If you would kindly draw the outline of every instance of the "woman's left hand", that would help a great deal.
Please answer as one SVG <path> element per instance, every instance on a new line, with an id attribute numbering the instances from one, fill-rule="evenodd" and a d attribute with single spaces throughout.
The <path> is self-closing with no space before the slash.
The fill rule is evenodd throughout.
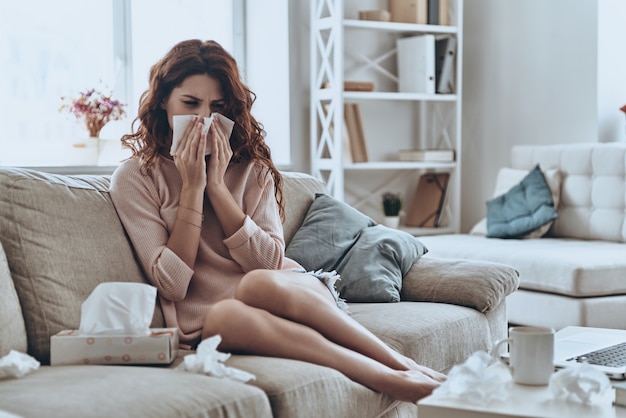
<path id="1" fill-rule="evenodd" d="M 233 154 L 230 144 L 229 136 L 226 133 L 223 125 L 217 118 L 212 124 L 209 131 L 209 138 L 212 149 L 207 166 L 207 177 L 206 192 L 219 222 L 226 236 L 231 236 L 242 226 L 246 216 L 243 211 L 233 197 L 224 180 L 225 173 Z"/>
<path id="2" fill-rule="evenodd" d="M 211 144 L 211 153 L 207 167 L 207 191 L 210 195 L 211 188 L 221 185 L 223 182 L 225 173 L 233 154 L 230 144 L 230 140 L 226 133 L 223 124 L 216 117 L 210 127 L 207 138 Z"/>

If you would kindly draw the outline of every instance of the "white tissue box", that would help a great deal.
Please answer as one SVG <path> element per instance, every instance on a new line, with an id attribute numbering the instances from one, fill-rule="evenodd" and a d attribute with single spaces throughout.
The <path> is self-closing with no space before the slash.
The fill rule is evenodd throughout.
<path id="1" fill-rule="evenodd" d="M 171 364 L 176 357 L 178 350 L 179 341 L 177 328 L 155 328 L 150 330 L 150 334 L 142 336 L 118 335 L 88 335 L 82 334 L 77 330 L 65 330 L 51 336 L 51 365 L 80 364 Z"/>

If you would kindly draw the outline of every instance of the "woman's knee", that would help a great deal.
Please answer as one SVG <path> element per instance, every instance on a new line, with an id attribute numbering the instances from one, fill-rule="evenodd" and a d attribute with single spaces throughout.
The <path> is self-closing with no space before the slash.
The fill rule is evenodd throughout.
<path id="1" fill-rule="evenodd" d="M 231 329 L 236 325 L 232 322 L 239 321 L 244 313 L 243 311 L 245 307 L 242 302 L 234 299 L 225 299 L 214 304 L 207 310 L 203 330 L 203 339 L 219 334 L 223 334 L 227 330 Z"/>
<path id="2" fill-rule="evenodd" d="M 249 304 L 260 298 L 265 299 L 266 295 L 276 295 L 280 290 L 280 282 L 276 276 L 276 271 L 259 269 L 248 272 L 244 275 L 239 284 L 236 291 L 235 298 Z"/>

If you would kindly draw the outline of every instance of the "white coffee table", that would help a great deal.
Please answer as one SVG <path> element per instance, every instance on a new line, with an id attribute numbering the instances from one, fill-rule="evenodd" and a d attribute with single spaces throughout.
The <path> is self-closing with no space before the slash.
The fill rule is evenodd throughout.
<path id="1" fill-rule="evenodd" d="M 418 402 L 418 418 L 479 418 L 483 417 L 494 418 L 515 417 L 570 418 L 603 418 L 626 417 L 626 408 L 613 406 L 614 392 L 613 388 L 608 389 L 602 398 L 595 399 L 593 405 L 586 405 L 561 399 L 555 399 L 547 386 L 528 386 L 513 384 L 510 396 L 507 401 L 495 401 L 485 406 L 470 404 L 452 399 L 446 399 L 434 396 L 427 397 Z"/>

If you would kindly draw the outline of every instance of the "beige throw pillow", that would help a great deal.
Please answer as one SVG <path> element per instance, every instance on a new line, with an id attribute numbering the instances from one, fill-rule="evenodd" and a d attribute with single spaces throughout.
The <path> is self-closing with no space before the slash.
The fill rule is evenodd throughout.
<path id="1" fill-rule="evenodd" d="M 497 177 L 495 189 L 493 195 L 494 198 L 507 193 L 513 187 L 521 182 L 531 170 L 507 168 L 501 168 Z M 560 198 L 560 191 L 562 179 L 561 171 L 555 169 L 541 170 L 551 191 L 555 209 L 558 213 Z M 482 218 L 470 231 L 470 235 L 487 235 L 487 223 L 486 218 Z M 536 230 L 522 237 L 523 238 L 539 238 L 545 235 L 554 222 L 549 222 Z"/>

